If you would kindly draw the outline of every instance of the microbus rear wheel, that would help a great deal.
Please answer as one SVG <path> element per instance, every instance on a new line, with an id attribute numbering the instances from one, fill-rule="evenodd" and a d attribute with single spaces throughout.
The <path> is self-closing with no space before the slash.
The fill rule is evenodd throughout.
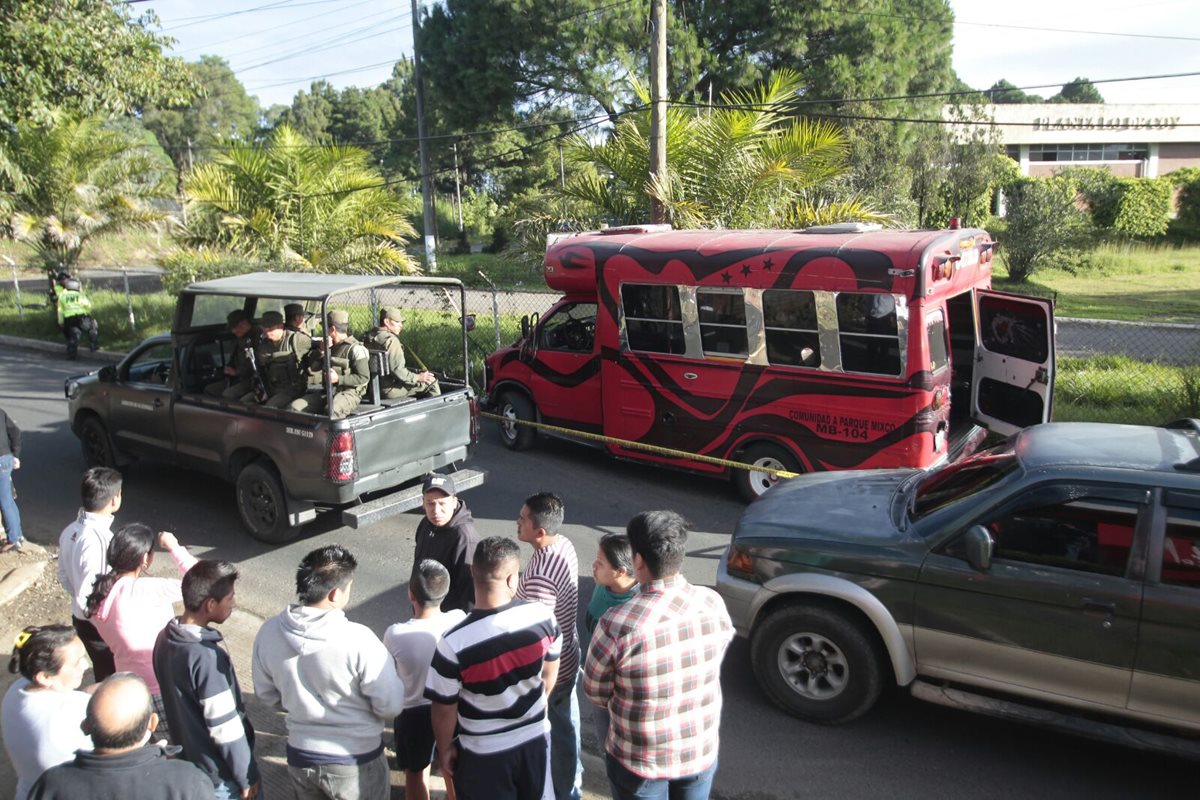
<path id="1" fill-rule="evenodd" d="M 799 473 L 802 469 L 794 457 L 780 446 L 764 443 L 749 446 L 743 453 L 740 460 L 756 469 L 737 469 L 732 477 L 741 496 L 746 502 L 750 502 L 760 496 L 782 479 L 764 470 L 779 470 Z"/>
<path id="2" fill-rule="evenodd" d="M 502 418 L 499 423 L 499 428 L 502 442 L 510 450 L 524 450 L 532 446 L 536 432 L 534 428 L 520 423 L 536 421 L 533 406 L 525 396 L 516 392 L 508 391 L 499 396 L 498 415 Z"/>

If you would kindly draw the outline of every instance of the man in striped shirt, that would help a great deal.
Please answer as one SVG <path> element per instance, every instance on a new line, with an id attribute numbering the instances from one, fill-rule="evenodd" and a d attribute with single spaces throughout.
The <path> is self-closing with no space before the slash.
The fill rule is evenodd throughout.
<path id="1" fill-rule="evenodd" d="M 734 632 L 722 599 L 710 589 L 692 586 L 680 573 L 686 550 L 687 522 L 673 511 L 648 511 L 635 516 L 627 526 L 640 591 L 626 603 L 607 610 L 596 626 L 584 668 L 584 690 L 591 702 L 609 709 L 611 721 L 606 747 L 606 766 L 614 800 L 669 796 L 674 800 L 706 800 L 717 766 L 719 725 L 722 700 L 719 680 L 721 662 Z"/>
<path id="2" fill-rule="evenodd" d="M 475 606 L 466 619 L 446 632 L 437 647 L 426 680 L 426 696 L 432 703 L 432 719 L 443 776 L 452 781 L 459 800 L 538 800 L 545 790 L 549 746 L 545 698 L 554 685 L 558 671 L 562 636 L 551 612 L 539 603 L 516 599 L 520 563 L 518 544 L 504 537 L 489 537 L 478 542 L 471 568 L 475 590 Z"/>
<path id="3" fill-rule="evenodd" d="M 521 576 L 517 593 L 517 598 L 540 602 L 553 612 L 562 634 L 562 652 L 557 680 L 548 700 L 551 741 L 550 761 L 555 800 L 580 800 L 582 791 L 582 764 L 580 758 L 580 712 L 575 690 L 580 657 L 577 635 L 578 583 L 578 559 L 572 543 L 558 533 L 564 518 L 564 503 L 556 494 L 544 492 L 527 497 L 518 518 L 518 539 L 533 546 L 534 553 Z"/>

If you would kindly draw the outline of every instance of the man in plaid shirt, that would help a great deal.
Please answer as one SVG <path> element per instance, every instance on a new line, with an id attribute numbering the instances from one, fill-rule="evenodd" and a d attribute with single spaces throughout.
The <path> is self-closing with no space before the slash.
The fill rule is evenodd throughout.
<path id="1" fill-rule="evenodd" d="M 673 511 L 651 511 L 638 514 L 628 523 L 627 532 L 633 552 L 634 574 L 642 588 L 631 600 L 606 612 L 597 624 L 584 668 L 584 690 L 591 702 L 609 709 L 612 724 L 605 744 L 608 775 L 614 800 L 668 797 L 677 800 L 706 800 L 710 791 L 717 764 L 722 697 L 719 683 L 721 662 L 734 631 L 721 597 L 708 588 L 692 586 L 680 573 L 686 550 L 687 522 Z"/>

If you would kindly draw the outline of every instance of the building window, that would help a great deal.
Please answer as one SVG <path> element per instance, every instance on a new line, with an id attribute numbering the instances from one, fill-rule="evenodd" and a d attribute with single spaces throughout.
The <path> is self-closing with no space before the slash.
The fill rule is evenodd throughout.
<path id="1" fill-rule="evenodd" d="M 1115 161 L 1137 161 L 1149 159 L 1149 146 L 1145 144 L 1111 144 L 1093 143 L 1091 144 L 1029 144 L 1029 157 L 1031 162 L 1092 162 Z"/>
<path id="2" fill-rule="evenodd" d="M 767 290 L 763 292 L 763 308 L 768 362 L 773 365 L 819 367 L 821 362 L 816 305 L 813 291 Z"/>

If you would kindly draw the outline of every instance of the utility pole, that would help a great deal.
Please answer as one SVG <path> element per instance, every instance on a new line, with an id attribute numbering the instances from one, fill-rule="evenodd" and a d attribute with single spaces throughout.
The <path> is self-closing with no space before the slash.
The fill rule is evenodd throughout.
<path id="1" fill-rule="evenodd" d="M 453 142 L 455 185 L 456 201 L 458 213 L 458 224 L 460 236 L 463 234 L 464 230 L 461 200 L 459 166 L 457 152 L 457 143 Z"/>
<path id="2" fill-rule="evenodd" d="M 666 0 L 652 0 L 650 21 L 652 36 L 652 50 L 650 56 L 651 101 L 650 175 L 662 182 L 667 178 L 666 140 L 666 75 L 667 71 Z M 651 223 L 666 222 L 665 210 L 661 202 L 651 198 Z"/>
<path id="3" fill-rule="evenodd" d="M 419 54 L 417 43 L 419 32 L 419 16 L 417 0 L 411 0 L 414 74 L 421 180 L 424 213 L 423 219 L 425 255 L 426 266 L 429 273 L 436 273 L 436 240 L 434 203 L 432 187 L 432 176 L 430 171 L 427 135 L 424 114 L 424 96 Z"/>

